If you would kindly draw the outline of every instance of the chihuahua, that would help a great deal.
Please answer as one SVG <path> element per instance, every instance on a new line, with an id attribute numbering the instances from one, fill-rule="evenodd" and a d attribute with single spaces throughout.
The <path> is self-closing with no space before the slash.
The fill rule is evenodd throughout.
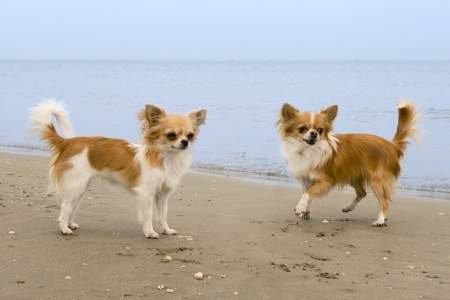
<path id="1" fill-rule="evenodd" d="M 47 143 L 51 151 L 51 158 L 49 176 L 50 181 L 49 189 L 54 190 L 61 203 L 59 222 L 59 228 L 62 234 L 69 235 L 80 226 L 74 222 L 75 214 L 91 180 L 95 177 L 104 178 L 111 182 L 126 187 L 138 200 L 138 219 L 143 225 L 143 232 L 146 238 L 159 238 L 159 233 L 153 228 L 153 221 L 161 233 L 169 235 L 177 234 L 176 230 L 170 228 L 167 222 L 168 199 L 177 186 L 182 176 L 189 169 L 192 159 L 191 149 L 198 135 L 200 125 L 204 124 L 207 113 L 205 109 L 192 112 L 185 116 L 167 114 L 163 109 L 153 105 L 146 105 L 138 114 L 142 130 L 142 143 L 138 145 L 124 140 L 102 137 L 74 137 L 66 111 L 61 103 L 50 100 L 32 107 L 30 117 L 31 125 L 39 134 L 41 139 Z"/>
<path id="2" fill-rule="evenodd" d="M 415 105 L 409 102 L 400 102 L 398 106 L 398 122 L 397 129 L 392 141 L 370 134 L 335 134 L 331 131 L 339 108 L 335 105 L 317 112 L 302 112 L 289 104 L 284 104 L 278 119 L 277 126 L 282 142 L 282 148 L 288 163 L 288 169 L 303 187 L 303 194 L 295 209 L 295 213 L 303 219 L 310 219 L 311 205 L 313 199 L 324 196 L 335 186 L 351 185 L 357 193 L 355 199 L 341 210 L 345 212 L 351 212 L 366 195 L 366 186 L 370 187 L 378 200 L 379 208 L 378 218 L 371 225 L 378 226 L 385 226 L 387 213 L 395 186 L 400 173 L 400 160 L 405 152 L 408 139 L 414 136 L 415 132 L 414 126 L 416 118 Z"/>

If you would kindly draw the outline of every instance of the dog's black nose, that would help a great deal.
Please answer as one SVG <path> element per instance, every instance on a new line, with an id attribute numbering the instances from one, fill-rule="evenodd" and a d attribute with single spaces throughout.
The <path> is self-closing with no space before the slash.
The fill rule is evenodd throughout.
<path id="1" fill-rule="evenodd" d="M 313 138 L 317 138 L 318 134 L 317 132 L 313 131 L 310 132 L 310 137 Z"/>
<path id="2" fill-rule="evenodd" d="M 182 139 L 184 140 L 181 140 L 181 144 L 183 147 L 187 147 L 189 143 L 190 142 L 186 139 Z"/>

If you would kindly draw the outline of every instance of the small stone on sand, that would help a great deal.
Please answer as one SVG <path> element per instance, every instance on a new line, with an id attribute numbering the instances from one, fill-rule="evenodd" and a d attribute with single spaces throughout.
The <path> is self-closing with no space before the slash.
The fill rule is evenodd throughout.
<path id="1" fill-rule="evenodd" d="M 386 261 L 387 259 L 388 261 L 388 257 L 383 257 L 382 259 Z"/>
<path id="2" fill-rule="evenodd" d="M 157 289 L 160 290 L 162 290 L 166 287 L 163 285 L 158 285 Z"/>
<path id="3" fill-rule="evenodd" d="M 170 256 L 165 256 L 162 260 L 162 262 L 169 262 L 173 260 L 174 259 Z"/>
<path id="4" fill-rule="evenodd" d="M 65 276 L 65 280 L 70 280 L 73 278 L 71 276 L 67 275 Z"/>
<path id="5" fill-rule="evenodd" d="M 174 293 L 175 290 L 173 289 L 168 288 L 167 290 L 166 288 L 166 292 L 170 293 Z"/>
<path id="6" fill-rule="evenodd" d="M 330 222 L 326 219 L 325 219 L 320 222 L 324 223 L 328 223 Z"/>
<path id="7" fill-rule="evenodd" d="M 9 231 L 8 234 L 15 234 L 15 231 Z"/>
<path id="8" fill-rule="evenodd" d="M 193 276 L 196 280 L 200 280 L 204 278 L 204 274 L 202 272 L 198 272 L 193 275 Z"/>

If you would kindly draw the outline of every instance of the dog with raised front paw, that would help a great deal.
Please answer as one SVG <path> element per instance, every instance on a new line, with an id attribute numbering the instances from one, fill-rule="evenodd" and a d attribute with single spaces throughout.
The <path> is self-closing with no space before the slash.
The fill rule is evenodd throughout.
<path id="1" fill-rule="evenodd" d="M 414 136 L 416 115 L 415 106 L 409 102 L 401 102 L 398 106 L 398 121 L 396 133 L 391 141 L 378 136 L 369 134 L 334 134 L 332 130 L 334 121 L 337 115 L 338 107 L 334 105 L 317 112 L 309 112 L 301 111 L 287 103 L 283 105 L 277 123 L 278 131 L 282 141 L 282 149 L 287 160 L 290 173 L 299 181 L 303 188 L 303 193 L 295 209 L 295 213 L 302 219 L 311 219 L 311 204 L 314 199 L 327 195 L 333 187 L 338 186 L 351 185 L 357 193 L 355 199 L 341 210 L 345 212 L 351 212 L 366 195 L 366 186 L 370 187 L 378 200 L 379 208 L 378 217 L 372 224 L 376 226 L 385 226 L 387 213 L 400 171 L 400 159 L 404 156 L 408 139 Z"/>

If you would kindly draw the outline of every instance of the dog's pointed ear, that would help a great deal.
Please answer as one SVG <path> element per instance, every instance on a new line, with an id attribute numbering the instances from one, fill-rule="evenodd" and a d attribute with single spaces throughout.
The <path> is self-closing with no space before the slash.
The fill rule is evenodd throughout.
<path id="1" fill-rule="evenodd" d="M 331 123 L 336 117 L 338 112 L 338 107 L 337 105 L 333 105 L 329 107 L 321 110 L 321 113 L 325 115 Z"/>
<path id="2" fill-rule="evenodd" d="M 153 105 L 147 105 L 138 113 L 138 118 L 143 122 L 149 127 L 155 126 L 159 124 L 162 118 L 166 117 L 166 113 L 163 109 Z"/>
<path id="3" fill-rule="evenodd" d="M 188 118 L 192 120 L 193 123 L 197 126 L 203 125 L 205 122 L 207 115 L 207 110 L 205 109 L 199 109 L 201 110 L 194 111 L 188 114 Z"/>
<path id="4" fill-rule="evenodd" d="M 287 120 L 289 120 L 295 117 L 298 112 L 299 114 L 299 110 L 291 105 L 287 103 L 284 103 L 281 110 L 281 115 L 282 119 Z"/>

